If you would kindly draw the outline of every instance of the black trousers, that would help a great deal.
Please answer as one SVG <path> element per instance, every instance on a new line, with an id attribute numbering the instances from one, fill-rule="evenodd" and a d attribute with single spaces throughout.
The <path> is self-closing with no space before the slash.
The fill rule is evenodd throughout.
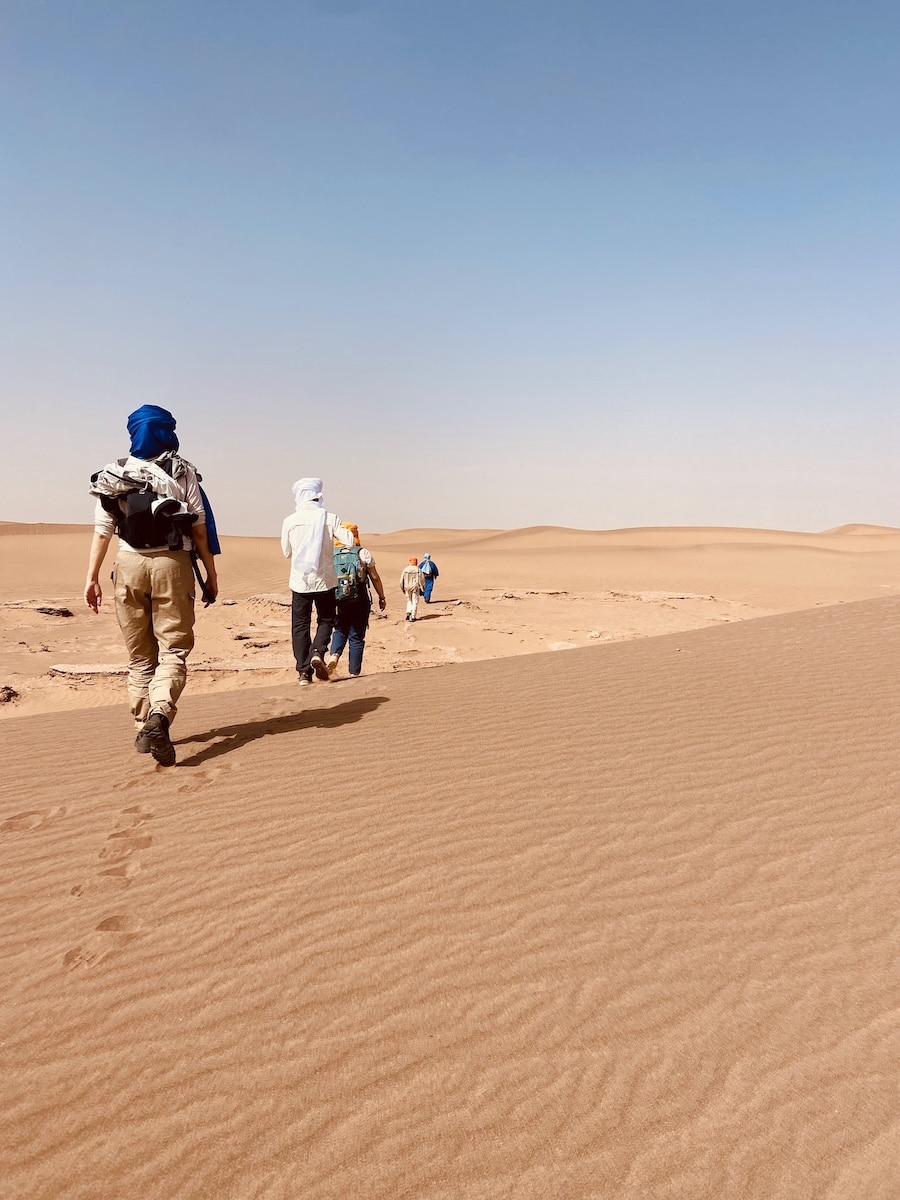
<path id="1" fill-rule="evenodd" d="M 292 592 L 292 607 L 291 622 L 292 646 L 298 674 L 310 676 L 310 659 L 314 653 L 324 656 L 328 649 L 335 623 L 336 605 L 334 589 L 325 591 L 305 593 Z M 312 608 L 316 610 L 317 626 L 314 640 L 311 633 Z"/>

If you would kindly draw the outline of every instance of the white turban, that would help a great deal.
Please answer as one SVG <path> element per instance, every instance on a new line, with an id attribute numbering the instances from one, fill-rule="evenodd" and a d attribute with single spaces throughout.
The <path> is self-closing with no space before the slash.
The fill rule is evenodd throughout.
<path id="1" fill-rule="evenodd" d="M 323 508 L 322 480 L 317 478 L 302 478 L 293 484 L 292 489 L 298 513 L 312 509 L 308 522 L 295 531 L 293 540 L 292 571 L 302 576 L 314 574 L 318 571 L 322 550 L 327 514 Z"/>
<path id="2" fill-rule="evenodd" d="M 323 502 L 323 484 L 321 479 L 308 477 L 299 479 L 292 486 L 292 492 L 295 500 L 295 504 L 298 508 L 302 504 L 314 503 L 321 506 Z"/>

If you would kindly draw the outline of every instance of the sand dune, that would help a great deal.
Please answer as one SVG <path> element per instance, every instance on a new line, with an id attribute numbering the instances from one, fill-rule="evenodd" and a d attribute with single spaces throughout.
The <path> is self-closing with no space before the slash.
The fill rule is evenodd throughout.
<path id="1" fill-rule="evenodd" d="M 377 674 L 651 636 L 782 612 L 882 596 L 900 591 L 900 531 L 860 536 L 710 528 L 583 531 L 543 527 L 508 531 L 421 530 L 364 536 L 382 571 L 389 599 L 386 619 L 373 619 L 366 656 L 366 671 Z M 0 687 L 10 688 L 17 698 L 0 706 L 0 717 L 122 702 L 121 682 L 93 670 L 105 664 L 125 664 L 112 606 L 107 604 L 97 618 L 83 607 L 81 592 L 89 534 L 88 527 L 7 526 L 0 527 Z M 259 685 L 262 670 L 273 684 L 292 680 L 285 563 L 275 538 L 225 538 L 221 567 L 222 603 L 199 613 L 194 667 L 193 695 Z M 410 553 L 433 553 L 442 571 L 433 604 L 413 629 L 404 622 L 398 576 Z M 38 610 L 69 608 L 70 618 Z M 71 673 L 80 664 L 93 669 L 80 677 Z"/>
<path id="2" fill-rule="evenodd" d="M 92 526 L 84 524 L 62 524 L 5 522 L 0 521 L 0 537 L 9 536 L 40 536 L 57 535 L 63 533 L 77 533 L 90 538 Z"/>
<path id="3" fill-rule="evenodd" d="M 846 524 L 827 531 L 829 534 L 844 535 L 884 535 L 888 536 L 897 534 L 898 530 L 894 527 L 866 524 Z"/>
<path id="4" fill-rule="evenodd" d="M 450 1200 L 633 1198 L 840 1200 L 895 1196 L 898 1174 L 897 837 L 900 599 L 889 598 L 604 645 L 295 689 L 286 684 L 203 696 L 192 690 L 178 721 L 179 766 L 166 772 L 133 755 L 121 706 L 15 718 L 4 723 L 0 938 L 4 959 L 0 1137 L 5 1194 L 20 1200 L 387 1198 Z"/>

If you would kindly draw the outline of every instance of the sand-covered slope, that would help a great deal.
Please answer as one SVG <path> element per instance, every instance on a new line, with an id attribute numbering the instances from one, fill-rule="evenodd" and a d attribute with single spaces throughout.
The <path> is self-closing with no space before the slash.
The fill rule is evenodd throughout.
<path id="1" fill-rule="evenodd" d="M 2 730 L 0 946 L 3 950 L 0 1149 L 4 1194 L 19 1200 L 218 1200 L 672 1198 L 683 1200 L 888 1200 L 900 1176 L 898 899 L 900 601 L 886 598 L 618 644 L 367 678 L 299 691 L 287 685 L 186 698 L 176 729 L 180 764 L 168 772 L 133 754 L 121 710 L 109 707 L 7 720 Z"/>

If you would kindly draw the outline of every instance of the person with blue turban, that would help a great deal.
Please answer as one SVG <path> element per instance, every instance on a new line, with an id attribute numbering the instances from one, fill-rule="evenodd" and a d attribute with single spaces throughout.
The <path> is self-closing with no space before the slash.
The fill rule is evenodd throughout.
<path id="1" fill-rule="evenodd" d="M 210 507 L 195 466 L 180 456 L 175 417 L 164 408 L 146 404 L 129 415 L 127 427 L 131 441 L 129 454 L 95 473 L 90 491 L 96 498 L 94 530 L 84 594 L 87 606 L 97 613 L 103 600 L 99 574 L 113 534 L 119 535 L 118 553 L 112 574 L 116 614 L 129 656 L 128 688 L 137 752 L 150 754 L 160 766 L 173 766 L 177 756 L 169 732 L 187 676 L 186 662 L 194 644 L 195 573 L 200 582 L 205 604 L 214 602 L 218 591 L 215 556 L 220 550 Z M 206 579 L 199 574 L 198 560 L 204 564 Z"/>
<path id="2" fill-rule="evenodd" d="M 431 602 L 431 597 L 435 582 L 439 575 L 439 571 L 437 565 L 432 558 L 430 553 L 425 553 L 422 558 L 419 564 L 420 569 L 425 579 L 425 586 L 423 597 L 426 604 Z"/>
<path id="3" fill-rule="evenodd" d="M 179 448 L 179 441 L 175 432 L 176 420 L 166 409 L 153 405 L 144 405 L 128 416 L 127 428 L 131 441 L 130 453 L 137 458 L 150 459 L 167 451 L 176 452 Z"/>

